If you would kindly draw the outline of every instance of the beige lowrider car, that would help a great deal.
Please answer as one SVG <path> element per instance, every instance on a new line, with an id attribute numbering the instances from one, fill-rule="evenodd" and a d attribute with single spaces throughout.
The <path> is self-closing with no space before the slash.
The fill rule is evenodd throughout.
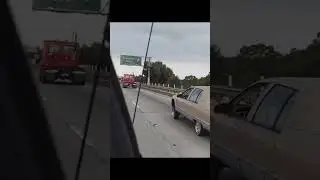
<path id="1" fill-rule="evenodd" d="M 211 157 L 212 159 L 211 172 L 214 179 L 225 179 L 226 176 L 237 176 L 241 179 L 252 180 L 303 180 L 320 180 L 320 158 L 319 154 L 320 150 L 320 119 L 319 112 L 320 108 L 319 104 L 320 100 L 320 78 L 277 78 L 261 80 L 248 87 L 237 96 L 233 98 L 230 102 L 218 105 L 214 109 L 215 113 L 211 123 Z"/>
<path id="2" fill-rule="evenodd" d="M 172 114 L 174 119 L 178 119 L 180 115 L 181 115 L 194 122 L 194 127 L 195 133 L 199 136 L 204 135 L 205 131 L 210 131 L 210 86 L 193 86 L 178 94 L 173 96 L 172 99 L 171 103 L 172 107 Z"/>

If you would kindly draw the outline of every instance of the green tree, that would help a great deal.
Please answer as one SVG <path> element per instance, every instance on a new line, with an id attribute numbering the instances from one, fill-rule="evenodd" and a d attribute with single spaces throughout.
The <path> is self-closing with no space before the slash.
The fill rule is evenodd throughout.
<path id="1" fill-rule="evenodd" d="M 190 87 L 191 86 L 197 85 L 198 81 L 197 77 L 196 77 L 193 75 L 190 75 L 186 76 L 183 80 L 183 87 L 186 88 Z"/>
<path id="2" fill-rule="evenodd" d="M 154 61 L 156 62 L 151 62 L 150 67 L 150 82 L 153 83 L 157 83 L 161 84 L 166 83 L 172 82 L 178 81 L 177 78 L 173 72 L 171 68 L 168 67 L 160 61 Z M 146 77 L 148 76 L 148 68 L 147 63 L 145 63 L 143 73 L 144 77 Z M 146 78 L 145 79 L 146 82 Z"/>
<path id="3" fill-rule="evenodd" d="M 212 74 L 214 79 L 213 84 L 222 85 L 227 85 L 226 81 L 219 81 L 218 75 L 219 76 L 227 78 L 227 74 L 232 74 L 233 78 L 233 83 L 235 87 L 244 87 L 253 82 L 260 79 L 261 74 L 262 76 L 269 77 L 320 77 L 320 73 L 319 69 L 320 65 L 320 32 L 318 32 L 315 37 L 307 47 L 302 49 L 298 49 L 293 47 L 289 53 L 282 55 L 271 46 L 260 43 L 261 44 L 246 45 L 240 48 L 238 55 L 233 57 L 223 57 L 217 58 L 220 60 L 220 64 L 211 59 L 211 65 L 214 65 L 214 71 Z"/>
<path id="4" fill-rule="evenodd" d="M 255 44 L 248 46 L 246 46 L 246 45 L 240 48 L 239 52 L 238 57 L 250 59 L 264 58 L 271 57 L 275 58 L 282 55 L 279 52 L 275 51 L 274 47 L 270 45 L 266 45 L 261 43 L 257 44 Z"/>
<path id="5" fill-rule="evenodd" d="M 210 71 L 207 76 L 199 78 L 197 84 L 195 85 L 202 86 L 209 86 L 210 84 L 210 79 L 211 75 L 210 77 Z"/>

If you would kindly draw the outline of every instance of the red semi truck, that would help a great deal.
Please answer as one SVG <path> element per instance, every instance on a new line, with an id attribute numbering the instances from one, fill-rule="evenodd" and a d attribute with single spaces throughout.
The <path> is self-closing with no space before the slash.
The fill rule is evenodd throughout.
<path id="1" fill-rule="evenodd" d="M 42 83 L 62 81 L 65 82 L 84 85 L 86 81 L 86 72 L 83 68 L 79 67 L 79 44 L 74 42 L 63 41 L 55 40 L 48 40 L 44 41 L 43 48 L 42 61 L 40 64 L 40 80 Z"/>
<path id="2" fill-rule="evenodd" d="M 129 87 L 135 88 L 137 87 L 136 78 L 133 74 L 124 74 L 120 81 L 123 88 L 124 86 L 124 88 Z"/>

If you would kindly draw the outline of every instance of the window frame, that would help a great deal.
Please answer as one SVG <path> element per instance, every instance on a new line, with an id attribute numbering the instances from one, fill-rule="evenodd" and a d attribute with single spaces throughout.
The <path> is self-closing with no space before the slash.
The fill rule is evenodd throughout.
<path id="1" fill-rule="evenodd" d="M 228 113 L 228 117 L 229 116 L 245 121 L 252 123 L 251 122 L 253 118 L 252 117 L 256 110 L 258 105 L 260 104 L 266 95 L 270 90 L 273 86 L 273 84 L 269 82 L 258 82 L 251 85 L 245 89 L 229 101 L 228 105 L 232 106 L 231 107 L 237 102 L 239 98 L 244 96 L 247 93 L 254 88 L 258 86 L 264 86 L 265 88 L 257 99 L 255 103 L 255 104 L 252 105 L 248 113 L 246 118 L 241 118 L 243 117 L 235 116 L 231 111 Z"/>
<path id="2" fill-rule="evenodd" d="M 200 95 L 203 90 L 199 88 L 194 88 L 189 96 L 187 100 L 191 102 L 196 103 L 199 95 Z M 194 100 L 189 99 L 191 98 L 193 93 L 198 93 L 194 91 L 198 91 L 199 92 L 196 97 L 195 100 Z"/>
<path id="3" fill-rule="evenodd" d="M 47 50 L 48 54 L 57 53 L 59 53 L 61 50 L 60 46 L 56 45 L 51 45 L 53 44 L 47 46 Z M 50 51 L 54 49 L 58 51 Z"/>
<path id="4" fill-rule="evenodd" d="M 202 93 L 205 91 L 201 89 L 201 90 L 196 99 L 196 102 L 195 102 L 197 105 L 199 101 L 202 96 Z"/>
<path id="5" fill-rule="evenodd" d="M 245 94 L 253 88 L 260 85 L 263 86 L 261 85 L 265 85 L 267 89 L 267 87 L 271 84 L 267 82 L 260 82 L 253 84 L 245 89 L 230 100 L 228 104 L 234 104 L 234 103 L 237 99 Z"/>
<path id="6" fill-rule="evenodd" d="M 62 53 L 69 54 L 74 52 L 76 48 L 74 46 L 70 45 L 64 45 L 64 47 L 63 45 L 61 49 Z M 66 51 L 67 48 L 68 51 Z"/>
<path id="7" fill-rule="evenodd" d="M 292 98 L 294 98 L 297 94 L 298 90 L 292 87 L 277 83 L 273 83 L 272 86 L 263 97 L 261 101 L 259 103 L 255 109 L 255 110 L 250 121 L 250 123 L 260 127 L 267 130 L 273 131 L 279 133 L 282 131 L 276 130 L 276 126 L 279 121 L 279 120 L 281 117 L 282 113 L 285 109 Z M 261 106 L 264 101 L 272 91 L 272 90 L 277 87 L 279 86 L 292 90 L 292 92 L 284 102 L 281 107 L 275 119 L 271 128 L 269 128 L 255 122 L 254 120 L 256 116 L 257 112 Z"/>
<path id="8" fill-rule="evenodd" d="M 182 92 L 181 95 L 182 95 L 187 91 L 191 89 L 191 90 L 187 98 L 179 97 L 179 98 L 183 99 L 188 100 L 188 99 L 192 92 L 195 88 L 193 87 L 189 87 L 189 88 Z"/>

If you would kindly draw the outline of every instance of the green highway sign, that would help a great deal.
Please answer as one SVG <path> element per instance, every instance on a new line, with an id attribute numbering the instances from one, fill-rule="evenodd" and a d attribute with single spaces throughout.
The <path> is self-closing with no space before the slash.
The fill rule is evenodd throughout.
<path id="1" fill-rule="evenodd" d="M 140 56 L 135 56 L 125 55 L 121 55 L 120 58 L 120 65 L 135 66 L 140 66 L 142 65 L 141 61 L 142 63 L 142 57 Z"/>
<path id="2" fill-rule="evenodd" d="M 33 0 L 32 7 L 33 10 L 54 11 L 61 12 L 75 12 L 100 13 L 101 7 L 101 0 Z"/>

